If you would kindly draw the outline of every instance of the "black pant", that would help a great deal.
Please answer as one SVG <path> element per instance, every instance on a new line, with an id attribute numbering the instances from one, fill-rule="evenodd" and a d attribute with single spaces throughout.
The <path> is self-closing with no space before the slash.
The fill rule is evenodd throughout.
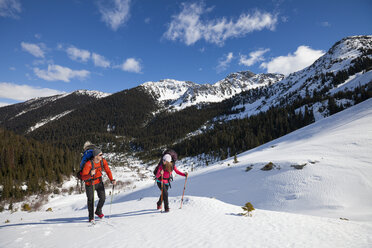
<path id="1" fill-rule="evenodd" d="M 163 198 L 165 209 L 169 209 L 168 194 L 168 189 L 169 185 L 163 184 Z M 161 197 L 162 197 L 161 194 L 157 203 L 157 206 L 160 206 L 162 204 Z M 161 190 L 161 183 L 159 182 L 157 182 L 157 184 L 160 190 Z"/>
<path id="2" fill-rule="evenodd" d="M 104 204 L 105 200 L 105 190 L 103 182 L 97 183 L 99 184 L 94 185 L 94 189 L 98 192 L 97 193 L 99 200 L 95 213 L 100 214 L 102 214 L 102 208 Z M 86 194 L 88 199 L 87 202 L 89 214 L 89 219 L 93 219 L 94 215 L 94 211 L 93 190 L 93 185 L 87 186 L 86 184 Z"/>

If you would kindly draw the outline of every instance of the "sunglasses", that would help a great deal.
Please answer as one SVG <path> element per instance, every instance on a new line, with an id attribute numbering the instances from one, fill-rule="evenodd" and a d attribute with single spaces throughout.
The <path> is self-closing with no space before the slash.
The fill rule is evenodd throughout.
<path id="1" fill-rule="evenodd" d="M 99 154 L 98 156 L 103 156 L 103 154 Z"/>

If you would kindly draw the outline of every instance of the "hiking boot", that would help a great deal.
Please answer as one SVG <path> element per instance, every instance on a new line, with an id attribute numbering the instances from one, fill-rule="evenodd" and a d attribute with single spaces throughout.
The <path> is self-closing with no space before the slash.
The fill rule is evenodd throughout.
<path id="1" fill-rule="evenodd" d="M 157 209 L 160 210 L 163 208 L 159 205 L 157 205 Z"/>
<path id="2" fill-rule="evenodd" d="M 104 214 L 102 212 L 100 213 L 95 212 L 95 213 L 101 220 L 104 216 Z"/>
<path id="3" fill-rule="evenodd" d="M 165 212 L 169 212 L 170 211 L 169 207 L 168 209 L 165 209 Z"/>
<path id="4" fill-rule="evenodd" d="M 94 219 L 89 219 L 89 223 L 90 222 L 94 221 Z"/>

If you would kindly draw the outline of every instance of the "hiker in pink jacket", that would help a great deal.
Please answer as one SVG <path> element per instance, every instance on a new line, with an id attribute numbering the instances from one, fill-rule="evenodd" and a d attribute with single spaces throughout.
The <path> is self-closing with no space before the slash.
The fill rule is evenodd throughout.
<path id="1" fill-rule="evenodd" d="M 159 201 L 157 203 L 157 209 L 161 209 L 162 201 L 162 197 L 164 202 L 165 208 L 165 212 L 169 212 L 168 191 L 169 186 L 170 188 L 170 182 L 173 170 L 178 174 L 182 176 L 187 177 L 188 173 L 186 172 L 184 173 L 180 172 L 172 161 L 172 158 L 170 154 L 165 154 L 162 159 L 162 161 L 159 166 L 156 174 L 156 178 L 157 184 L 160 190 L 162 190 L 162 181 L 163 183 L 163 194 L 159 197 Z"/>

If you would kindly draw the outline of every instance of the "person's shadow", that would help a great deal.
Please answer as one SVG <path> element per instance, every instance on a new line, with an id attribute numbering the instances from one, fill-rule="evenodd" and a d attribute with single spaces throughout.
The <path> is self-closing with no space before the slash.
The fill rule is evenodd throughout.
<path id="1" fill-rule="evenodd" d="M 31 222 L 12 224 L 8 224 L 0 225 L 0 231 L 2 228 L 13 227 L 21 226 L 36 225 L 47 225 L 54 224 L 75 223 L 88 223 L 86 215 L 85 217 L 79 217 L 61 218 L 57 218 L 41 220 L 40 222 Z M 122 218 L 134 216 L 145 215 L 150 214 L 159 213 L 159 211 L 155 209 L 146 209 L 142 210 L 134 211 L 124 213 L 114 214 L 105 217 L 109 219 L 114 218 Z"/>
<path id="2" fill-rule="evenodd" d="M 159 213 L 159 210 L 153 209 L 143 209 L 145 210 L 132 211 L 119 214 L 114 214 L 109 217 L 112 218 L 110 217 L 116 218 L 127 217 L 134 216 L 145 215 L 150 214 Z"/>

